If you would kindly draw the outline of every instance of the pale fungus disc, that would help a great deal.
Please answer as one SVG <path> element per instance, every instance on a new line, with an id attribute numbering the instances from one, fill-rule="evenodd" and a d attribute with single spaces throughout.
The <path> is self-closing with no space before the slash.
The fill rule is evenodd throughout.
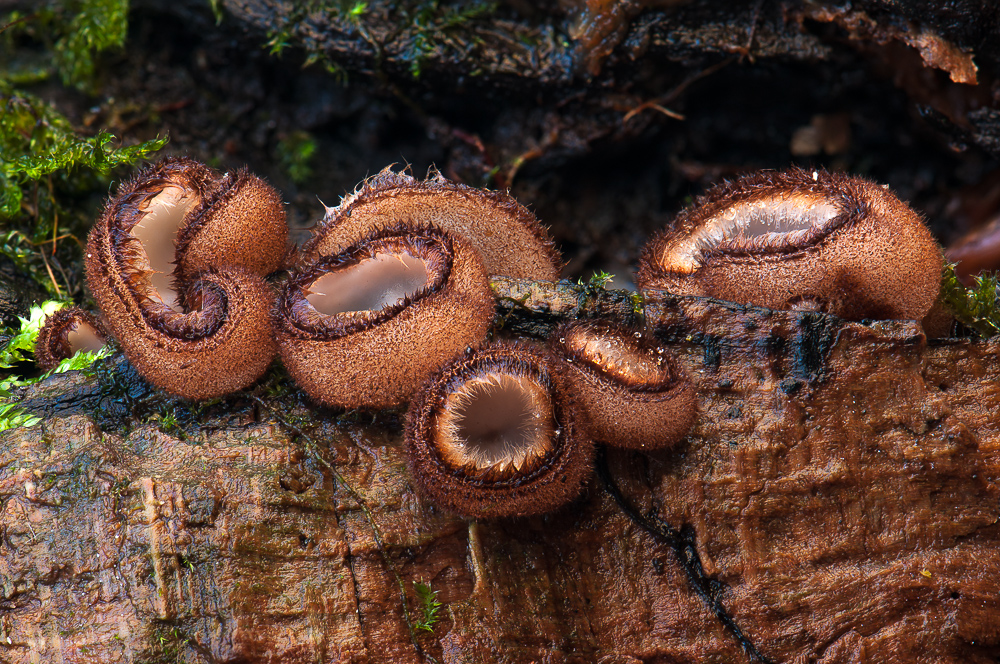
<path id="1" fill-rule="evenodd" d="M 168 185 L 159 193 L 150 199 L 142 208 L 144 215 L 131 229 L 131 233 L 141 245 L 145 259 L 144 265 L 141 256 L 137 256 L 137 270 L 147 270 L 150 285 L 156 292 L 162 302 L 176 311 L 182 311 L 172 277 L 175 261 L 175 247 L 178 234 L 185 223 L 188 214 L 199 201 L 198 195 L 177 185 Z"/>
<path id="2" fill-rule="evenodd" d="M 690 273 L 700 267 L 705 254 L 719 250 L 735 253 L 761 251 L 780 251 L 806 246 L 825 234 L 842 211 L 829 199 L 811 193 L 779 192 L 756 199 L 737 203 L 707 219 L 686 238 L 679 242 L 661 257 L 661 265 L 666 269 L 673 269 L 679 273 Z"/>
<path id="3" fill-rule="evenodd" d="M 474 474 L 490 471 L 500 475 L 508 475 L 527 471 L 536 466 L 552 451 L 555 432 L 550 397 L 538 383 L 527 377 L 507 374 L 490 374 L 470 380 L 448 395 L 435 433 L 437 447 L 444 461 L 455 468 Z"/>
<path id="4" fill-rule="evenodd" d="M 661 386 L 673 379 L 669 361 L 661 346 L 640 346 L 641 333 L 635 332 L 635 339 L 627 339 L 627 332 L 620 334 L 609 333 L 597 334 L 589 327 L 577 325 L 566 328 L 559 340 L 564 346 L 567 354 L 574 360 L 586 363 L 603 373 L 608 375 L 624 385 L 632 387 Z"/>
<path id="5" fill-rule="evenodd" d="M 349 268 L 324 274 L 307 286 L 308 292 L 306 299 L 320 313 L 330 315 L 348 312 L 373 311 L 396 305 L 431 285 L 432 281 L 427 262 L 408 253 L 392 253 L 382 252 L 359 262 Z"/>
<path id="6" fill-rule="evenodd" d="M 69 346 L 72 354 L 82 351 L 89 352 L 95 352 L 101 349 L 106 345 L 106 341 L 95 328 L 83 321 L 79 321 L 71 327 L 66 336 L 66 341 Z"/>
<path id="7" fill-rule="evenodd" d="M 439 370 L 414 396 L 408 413 L 405 439 L 411 473 L 422 495 L 445 509 L 474 518 L 516 517 L 553 511 L 577 497 L 592 470 L 593 445 L 577 422 L 573 397 L 561 387 L 551 372 L 548 354 L 525 344 L 499 342 L 461 354 Z"/>

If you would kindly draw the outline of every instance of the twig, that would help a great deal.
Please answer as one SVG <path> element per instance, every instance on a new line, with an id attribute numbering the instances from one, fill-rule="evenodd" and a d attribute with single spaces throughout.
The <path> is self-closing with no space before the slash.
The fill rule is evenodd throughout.
<path id="1" fill-rule="evenodd" d="M 58 296 L 58 297 L 62 298 L 62 293 L 56 280 L 53 272 L 45 255 L 44 250 L 38 253 L 42 258 L 44 264 Z"/>

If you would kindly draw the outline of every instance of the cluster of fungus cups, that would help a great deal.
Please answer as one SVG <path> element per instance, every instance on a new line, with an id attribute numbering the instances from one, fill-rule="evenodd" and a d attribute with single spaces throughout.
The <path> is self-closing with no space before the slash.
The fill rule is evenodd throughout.
<path id="1" fill-rule="evenodd" d="M 102 323 L 75 309 L 55 315 L 40 337 L 39 361 L 54 365 L 77 349 L 94 350 L 112 334 L 136 369 L 153 384 L 184 398 L 210 398 L 246 387 L 262 375 L 278 351 L 291 377 L 318 403 L 341 408 L 387 408 L 410 403 L 404 435 L 409 465 L 419 493 L 445 509 L 477 519 L 549 513 L 578 496 L 591 472 L 594 442 L 642 450 L 670 448 L 687 434 L 697 415 L 696 392 L 685 374 L 649 331 L 625 328 L 607 321 L 575 321 L 559 327 L 545 346 L 506 341 L 486 342 L 495 314 L 489 275 L 548 281 L 558 279 L 562 262 L 545 228 L 509 195 L 453 184 L 434 172 L 423 182 L 386 168 L 325 214 L 276 297 L 263 277 L 283 266 L 287 233 L 280 195 L 246 170 L 223 175 L 195 161 L 174 157 L 153 165 L 119 188 L 87 239 L 87 281 L 104 317 Z M 781 173 L 758 173 L 715 187 L 644 248 L 636 280 L 638 287 L 781 308 L 821 310 L 846 318 L 922 318 L 937 298 L 942 253 L 918 216 L 886 189 L 857 177 L 796 169 Z"/>
<path id="2" fill-rule="evenodd" d="M 553 334 L 547 348 L 535 348 L 523 342 L 498 342 L 469 352 L 446 365 L 419 391 L 408 412 L 405 439 L 411 472 L 420 491 L 437 504 L 459 514 L 481 518 L 524 516 L 550 512 L 576 498 L 591 474 L 595 440 L 616 447 L 650 450 L 670 448 L 686 435 L 697 415 L 694 388 L 663 347 L 642 331 L 628 329 L 609 322 L 580 320 L 565 324 Z"/>
<path id="3" fill-rule="evenodd" d="M 264 278 L 282 266 L 287 235 L 280 195 L 246 170 L 223 175 L 193 160 L 172 157 L 143 170 L 109 201 L 87 240 L 87 280 L 103 315 L 102 323 L 78 310 L 54 316 L 42 338 L 53 356 L 66 356 L 83 343 L 95 348 L 114 335 L 131 364 L 152 384 L 184 398 L 211 398 L 246 387 L 262 375 L 278 351 L 292 379 L 317 403 L 340 408 L 387 408 L 410 404 L 405 437 L 412 473 L 421 494 L 450 511 L 478 518 L 520 516 L 551 511 L 578 495 L 591 472 L 594 438 L 613 444 L 645 448 L 669 445 L 686 432 L 694 413 L 692 392 L 659 347 L 638 333 L 603 324 L 579 323 L 564 327 L 549 347 L 502 341 L 486 344 L 496 310 L 489 275 L 549 281 L 559 277 L 562 262 L 548 234 L 529 211 L 504 193 L 484 191 L 449 182 L 435 172 L 423 182 L 387 168 L 327 212 L 276 296 Z M 628 409 L 636 409 L 651 431 L 636 432 Z"/>
<path id="4" fill-rule="evenodd" d="M 819 170 L 794 169 L 782 172 L 759 172 L 713 187 L 691 207 L 681 212 L 671 227 L 654 237 L 642 252 L 635 282 L 640 290 L 661 289 L 676 294 L 705 296 L 777 309 L 819 310 L 847 319 L 923 319 L 938 298 L 943 264 L 942 251 L 919 216 L 885 187 L 862 178 Z"/>
<path id="5" fill-rule="evenodd" d="M 434 173 L 423 182 L 388 168 L 366 182 L 327 213 L 301 251 L 302 258 L 280 295 L 276 324 L 282 359 L 291 376 L 314 400 L 333 407 L 382 408 L 405 404 L 421 384 L 454 356 L 483 342 L 491 328 L 496 307 L 489 284 L 490 274 L 546 280 L 558 277 L 561 265 L 552 240 L 530 212 L 506 194 L 481 190 L 453 183 Z"/>
<path id="6" fill-rule="evenodd" d="M 317 402 L 337 407 L 382 408 L 410 403 L 405 441 L 409 463 L 419 493 L 434 503 L 457 514 L 479 518 L 510 517 L 550 511 L 577 496 L 591 470 L 592 444 L 575 424 L 569 399 L 551 373 L 546 352 L 519 343 L 484 344 L 496 311 L 489 275 L 538 280 L 557 279 L 562 265 L 551 238 L 529 211 L 505 194 L 480 190 L 449 182 L 435 172 L 424 182 L 388 169 L 367 181 L 328 213 L 302 251 L 303 260 L 286 283 L 279 299 L 276 326 L 283 361 L 293 379 Z"/>

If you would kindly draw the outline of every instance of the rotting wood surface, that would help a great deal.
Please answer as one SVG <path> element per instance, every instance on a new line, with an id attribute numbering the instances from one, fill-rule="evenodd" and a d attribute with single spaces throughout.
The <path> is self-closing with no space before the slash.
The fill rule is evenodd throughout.
<path id="1" fill-rule="evenodd" d="M 96 381 L 77 374 L 42 382 L 23 402 L 50 415 L 39 427 L 0 433 L 0 659 L 6 662 L 407 662 L 426 661 L 456 662 L 751 662 L 748 647 L 770 662 L 993 662 L 1000 653 L 1000 493 L 999 342 L 929 341 L 911 322 L 847 323 L 818 314 L 779 312 L 666 294 L 646 302 L 645 317 L 676 349 L 699 391 L 700 417 L 690 436 L 671 452 L 607 452 L 606 475 L 636 518 L 630 518 L 596 477 L 583 498 L 554 515 L 472 524 L 442 513 L 418 500 L 407 478 L 399 413 L 362 415 L 307 408 L 297 396 L 250 392 L 224 402 L 225 415 L 179 432 L 153 422 L 97 427 L 107 403 Z M 538 336 L 561 317 L 597 312 L 631 317 L 628 293 L 504 281 L 496 282 L 504 328 Z M 443 605 L 432 631 L 408 629 L 400 591 L 412 624 L 422 615 L 413 582 L 428 582 Z M 650 523 L 675 534 L 674 544 L 650 534 Z M 731 625 L 722 621 L 704 597 L 714 598 Z"/>

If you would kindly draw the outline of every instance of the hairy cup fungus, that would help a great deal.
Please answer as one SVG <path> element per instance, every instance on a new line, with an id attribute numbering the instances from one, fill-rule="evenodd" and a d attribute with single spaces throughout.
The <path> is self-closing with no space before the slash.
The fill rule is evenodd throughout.
<path id="1" fill-rule="evenodd" d="M 108 335 L 103 326 L 93 315 L 77 307 L 70 307 L 57 311 L 48 317 L 39 332 L 34 355 L 37 366 L 43 371 L 49 371 L 57 367 L 61 361 L 70 358 L 79 351 L 96 352 L 105 346 Z"/>
<path id="2" fill-rule="evenodd" d="M 440 370 L 413 399 L 407 418 L 405 440 L 412 475 L 421 494 L 445 509 L 468 517 L 483 518 L 523 516 L 551 511 L 576 498 L 591 470 L 594 445 L 573 420 L 570 398 L 554 380 L 543 354 L 520 344 L 498 343 L 463 355 Z"/>
<path id="3" fill-rule="evenodd" d="M 287 232 L 279 195 L 262 181 L 244 172 L 223 176 L 190 159 L 167 159 L 142 171 L 135 179 L 121 186 L 116 196 L 110 200 L 88 237 L 86 264 L 88 284 L 111 331 L 128 359 L 147 380 L 165 390 L 186 398 L 211 398 L 249 385 L 265 371 L 277 349 L 270 326 L 271 291 L 261 277 L 278 266 L 283 256 Z"/>
<path id="4" fill-rule="evenodd" d="M 314 235 L 301 249 L 307 261 L 313 261 L 321 256 L 339 253 L 379 229 L 406 223 L 412 225 L 432 225 L 465 239 L 479 252 L 488 274 L 536 280 L 558 280 L 561 269 L 561 259 L 551 238 L 532 213 L 505 193 L 477 189 L 449 181 L 435 171 L 427 180 L 420 181 L 403 173 L 394 172 L 389 167 L 362 184 L 355 192 L 345 197 L 337 208 L 328 208 L 326 217 L 318 226 Z"/>
<path id="5" fill-rule="evenodd" d="M 827 172 L 795 169 L 784 172 L 760 172 L 714 187 L 675 220 L 674 227 L 656 236 L 643 251 L 636 279 L 639 289 L 665 289 L 678 294 L 699 295 L 768 307 L 819 309 L 848 319 L 877 318 L 922 319 L 938 297 L 943 261 L 941 250 L 918 215 L 884 187 L 861 178 Z"/>
<path id="6" fill-rule="evenodd" d="M 684 437 L 696 419 L 697 407 L 694 388 L 674 362 L 665 348 L 643 332 L 624 328 L 606 321 L 575 321 L 561 325 L 551 337 L 550 349 L 559 360 L 559 374 L 568 391 L 573 393 L 585 417 L 588 432 L 593 439 L 617 447 L 652 449 L 671 446 Z"/>
<path id="7" fill-rule="evenodd" d="M 379 231 L 337 255 L 324 257 L 291 276 L 282 293 L 276 322 L 282 358 L 290 375 L 313 399 L 329 406 L 382 408 L 402 405 L 428 376 L 466 347 L 481 342 L 493 321 L 495 303 L 482 262 L 469 244 L 438 229 L 400 226 Z"/>

